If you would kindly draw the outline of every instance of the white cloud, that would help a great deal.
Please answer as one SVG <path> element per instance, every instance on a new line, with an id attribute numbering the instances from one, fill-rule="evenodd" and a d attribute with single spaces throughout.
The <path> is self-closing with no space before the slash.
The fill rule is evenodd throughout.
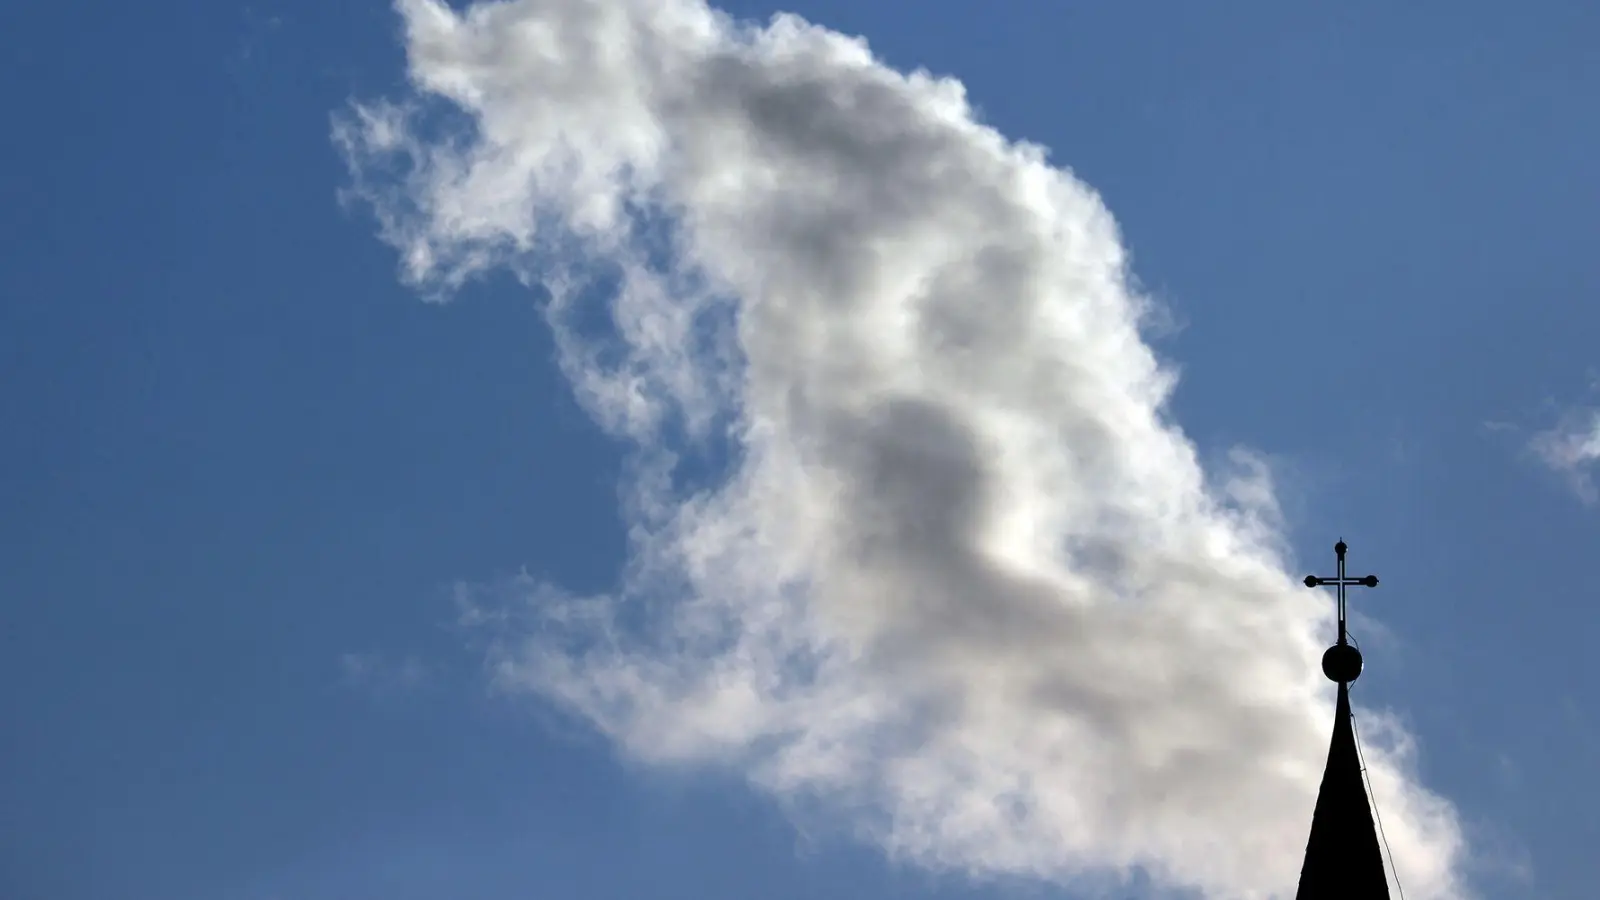
<path id="1" fill-rule="evenodd" d="M 693 0 L 511 0 L 454 11 L 435 0 L 400 0 L 416 99 L 359 108 L 335 128 L 356 180 L 416 285 L 444 291 L 496 265 L 549 288 L 561 365 L 594 418 L 636 450 L 625 493 L 634 544 L 623 584 L 613 595 L 579 598 L 528 578 L 465 593 L 476 618 L 494 628 L 499 683 L 564 705 L 644 761 L 734 766 L 788 805 L 843 820 L 898 858 L 940 869 L 1102 882 L 1131 867 L 1217 897 L 1292 895 L 1331 726 L 1331 696 L 1316 664 L 1328 631 L 1329 604 L 1287 575 L 1269 470 L 1245 454 L 1209 477 L 1163 407 L 1174 378 L 1140 338 L 1146 303 L 1130 289 L 1117 227 L 1095 193 L 1032 148 L 976 122 L 957 81 L 889 70 L 861 43 L 792 17 L 743 26 Z M 1393 718 L 1368 714 L 1369 764 L 1402 878 L 1413 900 L 1458 896 L 1462 841 L 1453 809 L 1415 780 L 1411 740 Z M 683 453 L 726 439 L 732 450 L 727 480 L 698 493 L 678 487 L 674 468 Z M 471 119 L 471 134 L 441 133 L 426 112 L 439 97 Z M 580 325 L 602 303 L 616 334 L 597 339 Z M 605 267 L 617 288 L 602 295 L 586 278 Z"/>
<path id="2" fill-rule="evenodd" d="M 1542 463 L 1567 479 L 1584 503 L 1594 503 L 1598 498 L 1591 471 L 1600 460 L 1600 409 L 1566 414 L 1557 425 L 1548 430 L 1535 434 L 1530 441 L 1529 448 Z"/>

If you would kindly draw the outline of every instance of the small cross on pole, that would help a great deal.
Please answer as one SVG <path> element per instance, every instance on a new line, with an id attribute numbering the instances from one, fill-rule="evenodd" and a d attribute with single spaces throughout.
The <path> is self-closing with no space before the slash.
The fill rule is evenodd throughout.
<path id="1" fill-rule="evenodd" d="M 1347 577 L 1345 569 L 1345 558 L 1348 547 L 1341 539 L 1334 547 L 1337 559 L 1337 575 L 1332 578 L 1320 577 L 1312 575 L 1306 576 L 1303 583 L 1308 587 L 1335 586 L 1337 590 L 1338 635 L 1338 646 L 1347 645 L 1346 606 L 1346 588 L 1350 586 L 1361 586 L 1374 588 L 1380 583 L 1376 575 L 1370 575 L 1360 578 Z"/>

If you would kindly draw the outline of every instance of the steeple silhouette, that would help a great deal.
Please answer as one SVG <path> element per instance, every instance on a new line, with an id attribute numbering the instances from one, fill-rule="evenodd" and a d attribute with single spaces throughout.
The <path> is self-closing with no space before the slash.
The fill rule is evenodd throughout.
<path id="1" fill-rule="evenodd" d="M 1338 640 L 1323 656 L 1323 673 L 1338 684 L 1335 719 L 1327 762 L 1315 808 L 1296 900 L 1389 900 L 1388 885 L 1371 805 L 1365 788 L 1361 758 L 1357 748 L 1349 699 L 1349 685 L 1359 677 L 1363 664 L 1360 651 L 1347 641 L 1345 588 L 1352 586 L 1377 587 L 1377 577 L 1347 578 L 1345 571 L 1346 545 L 1341 539 L 1335 546 L 1339 574 L 1331 579 L 1308 575 L 1304 583 L 1309 587 L 1335 585 L 1338 593 Z"/>

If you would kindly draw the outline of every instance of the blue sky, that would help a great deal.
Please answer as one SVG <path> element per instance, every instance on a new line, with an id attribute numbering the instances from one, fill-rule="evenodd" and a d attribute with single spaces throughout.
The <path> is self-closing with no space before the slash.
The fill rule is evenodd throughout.
<path id="1" fill-rule="evenodd" d="M 1075 895 L 994 869 L 975 885 L 851 838 L 852 820 L 750 784 L 737 764 L 660 765 L 621 737 L 597 735 L 592 707 L 564 716 L 537 690 L 492 690 L 482 633 L 462 626 L 457 585 L 551 584 L 574 595 L 617 590 L 627 561 L 627 519 L 617 505 L 630 444 L 598 427 L 555 363 L 556 344 L 537 299 L 504 270 L 490 270 L 442 305 L 404 284 L 367 206 L 339 200 L 353 176 L 330 134 L 330 115 L 408 91 L 401 18 L 385 4 L 285 2 L 247 6 L 168 0 L 137 8 L 70 1 L 0 11 L 9 140 L 0 145 L 5 263 L 0 269 L 0 568 L 3 584 L 0 894 L 31 898 L 294 898 L 1047 897 Z M 984 121 L 1009 138 L 1034 141 L 1101 195 L 1120 228 L 1138 282 L 1173 315 L 1146 339 L 1181 375 L 1169 409 L 1208 467 L 1242 444 L 1270 460 L 1291 572 L 1328 570 L 1335 537 L 1352 542 L 1352 568 L 1380 573 L 1383 587 L 1353 600 L 1368 657 L 1357 700 L 1395 712 L 1418 745 L 1419 783 L 1452 803 L 1478 863 L 1467 874 L 1485 897 L 1584 898 L 1600 833 L 1600 712 L 1590 654 L 1600 635 L 1588 579 L 1600 510 L 1582 496 L 1583 453 L 1549 465 L 1552 428 L 1582 434 L 1597 407 L 1595 204 L 1599 20 L 1585 4 L 1343 4 L 1337 13 L 1251 2 L 1207 9 L 1185 4 L 862 4 L 808 1 L 781 8 L 869 42 L 883 64 L 958 77 Z M 780 8 L 740 1 L 721 8 L 761 21 Z"/>

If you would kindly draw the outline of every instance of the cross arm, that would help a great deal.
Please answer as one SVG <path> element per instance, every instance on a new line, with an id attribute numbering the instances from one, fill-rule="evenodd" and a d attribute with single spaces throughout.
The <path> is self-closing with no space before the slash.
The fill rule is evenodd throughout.
<path id="1" fill-rule="evenodd" d="M 1330 578 L 1307 575 L 1303 583 L 1308 587 L 1338 585 L 1376 587 L 1380 580 L 1374 575 L 1370 575 L 1360 578 L 1342 577 Z"/>

